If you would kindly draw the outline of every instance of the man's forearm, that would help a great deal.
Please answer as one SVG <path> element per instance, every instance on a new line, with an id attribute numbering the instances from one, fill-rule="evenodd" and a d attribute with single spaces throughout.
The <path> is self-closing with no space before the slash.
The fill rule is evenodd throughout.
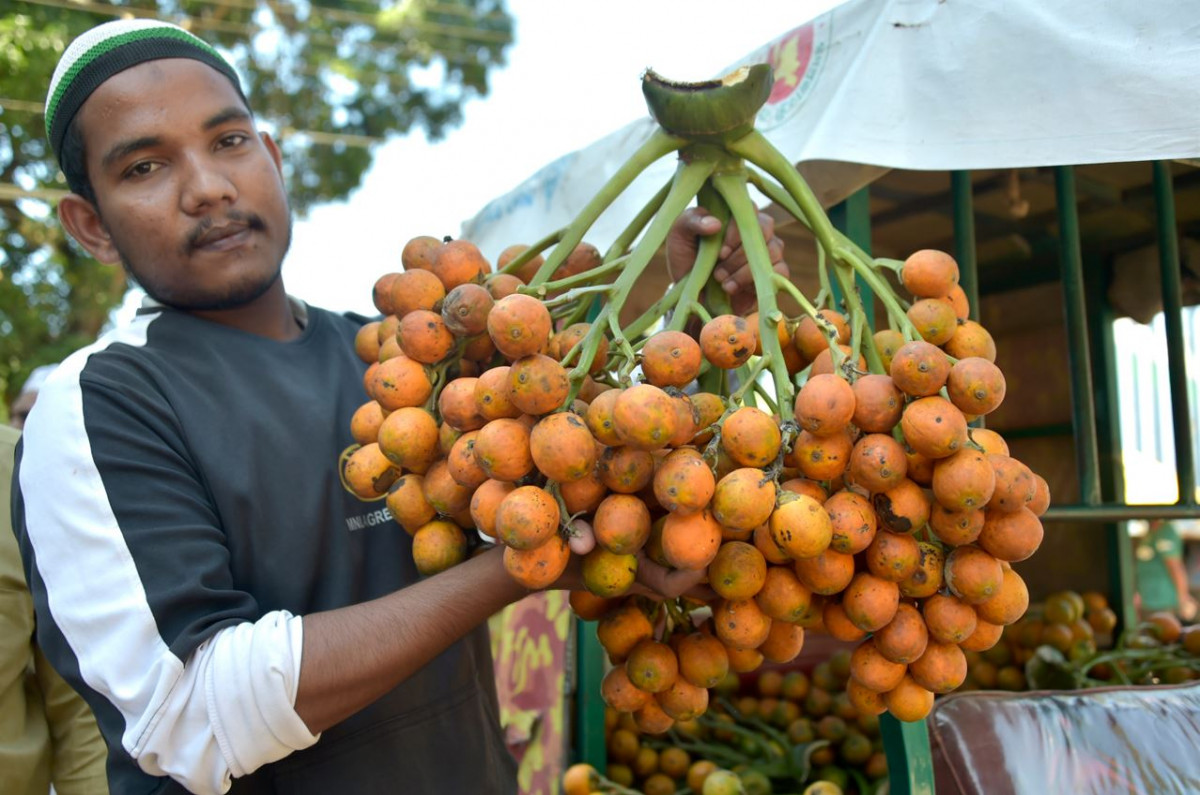
<path id="1" fill-rule="evenodd" d="M 369 602 L 303 617 L 303 650 L 295 710 L 313 734 L 319 733 L 359 711 L 402 682 L 497 611 L 528 593 L 510 578 L 502 565 L 501 550 L 496 548 L 436 576 Z"/>

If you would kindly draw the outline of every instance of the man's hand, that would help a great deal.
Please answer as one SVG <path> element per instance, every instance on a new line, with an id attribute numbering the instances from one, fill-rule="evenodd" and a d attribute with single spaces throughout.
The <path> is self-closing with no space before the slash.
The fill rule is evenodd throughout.
<path id="1" fill-rule="evenodd" d="M 713 274 L 731 300 L 734 314 L 745 315 L 754 310 L 756 298 L 752 277 L 739 231 L 734 223 L 729 223 Z M 673 281 L 680 281 L 694 266 L 699 238 L 718 233 L 722 227 L 720 221 L 702 208 L 691 208 L 683 213 L 673 225 L 666 241 L 666 254 L 669 273 Z M 784 276 L 789 276 L 789 269 L 783 259 L 784 243 L 774 232 L 774 221 L 769 215 L 760 212 L 758 216 L 774 270 Z"/>
<path id="2" fill-rule="evenodd" d="M 635 582 L 629 592 L 657 599 L 672 599 L 683 595 L 702 600 L 714 599 L 715 593 L 705 583 L 708 574 L 705 570 L 693 571 L 671 569 L 654 562 L 643 552 L 637 552 L 638 568 Z M 566 569 L 551 588 L 570 590 L 583 590 L 582 554 L 572 554 Z M 590 525 L 584 520 L 578 518 L 573 522 L 576 530 L 588 534 L 592 533 Z"/>

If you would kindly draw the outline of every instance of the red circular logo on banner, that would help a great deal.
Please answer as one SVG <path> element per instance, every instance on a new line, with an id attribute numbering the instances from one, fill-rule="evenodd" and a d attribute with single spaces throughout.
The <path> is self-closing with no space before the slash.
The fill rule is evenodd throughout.
<path id="1" fill-rule="evenodd" d="M 790 32 L 770 47 L 768 55 L 768 61 L 774 70 L 775 82 L 767 104 L 775 104 L 787 98 L 799 87 L 808 68 L 813 54 L 814 34 L 812 22 Z"/>

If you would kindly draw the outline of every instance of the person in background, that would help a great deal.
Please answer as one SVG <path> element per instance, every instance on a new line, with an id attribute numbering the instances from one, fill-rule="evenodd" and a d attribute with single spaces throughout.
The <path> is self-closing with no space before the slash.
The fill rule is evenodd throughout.
<path id="1" fill-rule="evenodd" d="M 1186 621 L 1192 620 L 1197 614 L 1197 603 L 1190 593 L 1183 561 L 1183 546 L 1181 537 L 1173 524 L 1161 519 L 1154 519 L 1149 522 L 1147 534 L 1137 541 L 1135 549 L 1137 605 L 1143 614 L 1159 611 L 1170 611 Z"/>
<path id="2" fill-rule="evenodd" d="M 13 427 L 0 426 L 0 793 L 7 795 L 47 795 L 52 783 L 58 795 L 105 795 L 108 791 L 105 767 L 106 749 L 91 709 L 51 666 L 35 640 L 34 608 L 10 520 L 10 486 L 18 431 L 35 400 L 40 385 L 53 366 L 36 369 L 25 383 L 16 401 L 11 419 Z"/>
<path id="3" fill-rule="evenodd" d="M 57 365 L 43 365 L 34 369 L 24 383 L 10 406 L 9 417 L 9 424 L 14 428 L 21 430 L 30 411 L 36 400 L 38 392 L 45 380 Z"/>

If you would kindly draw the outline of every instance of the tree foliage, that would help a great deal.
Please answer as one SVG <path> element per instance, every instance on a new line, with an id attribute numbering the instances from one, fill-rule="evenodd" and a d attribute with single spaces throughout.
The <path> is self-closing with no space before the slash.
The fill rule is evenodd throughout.
<path id="1" fill-rule="evenodd" d="M 346 197 L 360 183 L 379 141 L 420 127 L 434 140 L 460 121 L 464 100 L 487 94 L 489 69 L 503 63 L 504 48 L 512 39 L 512 22 L 501 0 L 129 0 L 112 4 L 99 0 L 77 6 L 55 0 L 9 3 L 0 14 L 0 386 L 10 400 L 26 375 L 37 365 L 54 362 L 93 340 L 126 289 L 121 269 L 99 265 L 64 235 L 53 215 L 54 198 L 67 188 L 46 143 L 42 108 L 45 92 L 59 56 L 74 37 L 94 25 L 123 15 L 166 19 L 182 25 L 222 50 L 237 67 L 252 107 L 281 145 L 293 209 L 301 213 L 314 204 Z"/>

